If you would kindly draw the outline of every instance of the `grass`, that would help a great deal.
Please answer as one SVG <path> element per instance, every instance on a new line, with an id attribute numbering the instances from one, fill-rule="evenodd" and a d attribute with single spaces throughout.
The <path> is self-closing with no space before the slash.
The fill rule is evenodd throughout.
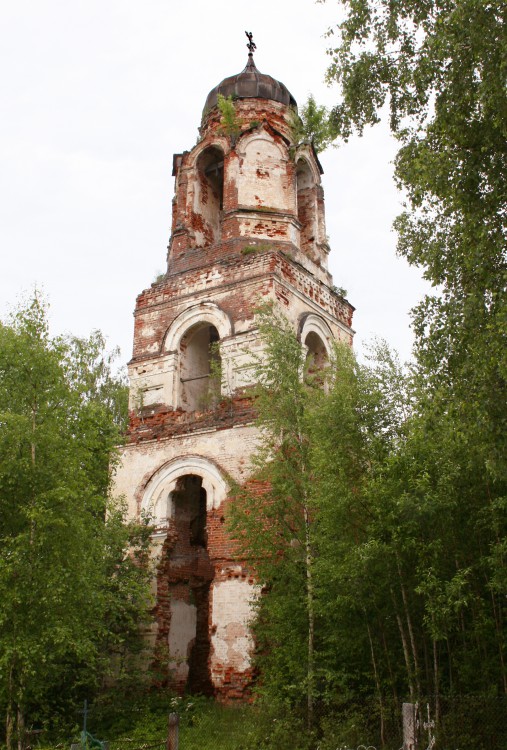
<path id="1" fill-rule="evenodd" d="M 180 732 L 180 747 L 184 750 L 238 750 L 249 747 L 249 741 L 255 732 L 256 724 L 256 715 L 251 706 L 225 706 L 214 703 L 208 706 L 188 722 L 182 721 Z"/>
<path id="2" fill-rule="evenodd" d="M 177 712 L 180 718 L 179 733 L 179 747 L 184 750 L 246 750 L 255 733 L 257 722 L 256 710 L 248 705 L 239 705 L 225 706 L 209 699 L 198 696 L 182 698 L 174 697 L 168 700 L 168 706 L 156 710 L 140 712 L 132 716 L 135 720 L 130 728 L 119 735 L 105 734 L 99 735 L 109 740 L 109 750 L 122 750 L 133 749 L 165 742 L 167 735 L 168 716 L 170 712 Z"/>

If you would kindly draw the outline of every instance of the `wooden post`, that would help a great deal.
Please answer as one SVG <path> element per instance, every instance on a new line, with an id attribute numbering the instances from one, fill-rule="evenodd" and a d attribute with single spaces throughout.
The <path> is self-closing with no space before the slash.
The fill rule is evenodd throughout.
<path id="1" fill-rule="evenodd" d="M 177 713 L 169 713 L 168 726 L 167 750 L 178 750 L 179 742 L 179 717 Z"/>
<path id="2" fill-rule="evenodd" d="M 402 709 L 403 729 L 403 750 L 417 750 L 418 743 L 417 738 L 417 733 L 416 718 L 417 706 L 411 703 L 403 703 Z"/>

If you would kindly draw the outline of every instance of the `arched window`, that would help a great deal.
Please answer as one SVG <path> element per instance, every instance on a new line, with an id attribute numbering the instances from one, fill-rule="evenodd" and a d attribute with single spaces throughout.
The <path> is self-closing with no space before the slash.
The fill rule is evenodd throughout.
<path id="1" fill-rule="evenodd" d="M 219 334 L 217 328 L 206 322 L 194 324 L 185 334 L 180 341 L 180 379 L 181 383 L 180 398 L 180 405 L 186 411 L 205 410 L 211 408 L 220 399 L 221 389 L 221 361 L 219 349 Z"/>
<path id="2" fill-rule="evenodd" d="M 333 339 L 333 335 L 327 323 L 319 316 L 313 313 L 309 313 L 302 316 L 299 323 L 300 340 L 306 349 L 306 373 L 310 381 L 324 382 L 323 370 L 330 364 L 331 343 Z"/>
<path id="3" fill-rule="evenodd" d="M 184 532 L 180 537 L 185 539 L 191 547 L 207 548 L 206 523 L 206 492 L 202 485 L 202 478 L 194 475 L 186 475 L 177 480 L 176 487 L 170 494 L 170 504 L 172 520 L 176 527 L 182 527 Z"/>
<path id="4" fill-rule="evenodd" d="M 212 462 L 199 456 L 185 455 L 174 459 L 161 467 L 151 477 L 142 491 L 140 510 L 151 517 L 155 533 L 166 533 L 168 524 L 172 518 L 173 510 L 170 501 L 173 492 L 178 490 L 181 478 L 190 475 L 195 475 L 202 478 L 202 487 L 206 492 L 208 510 L 217 509 L 226 498 L 229 488 L 219 468 Z"/>
<path id="5" fill-rule="evenodd" d="M 304 343 L 307 348 L 307 354 L 306 361 L 310 372 L 315 372 L 321 370 L 327 366 L 329 360 L 326 348 L 324 343 L 317 333 L 311 331 L 306 337 Z"/>
<path id="6" fill-rule="evenodd" d="M 222 366 L 219 342 L 233 334 L 233 328 L 229 316 L 215 304 L 210 302 L 201 302 L 182 311 L 172 322 L 166 333 L 162 350 L 174 356 L 174 369 L 171 375 L 171 402 L 175 407 L 190 411 L 212 405 L 221 395 L 223 378 L 224 388 L 227 392 L 226 368 L 222 371 Z"/>
<path id="7" fill-rule="evenodd" d="M 221 234 L 221 214 L 223 207 L 224 159 L 222 151 L 215 146 L 211 146 L 203 151 L 199 156 L 196 163 L 196 185 L 194 209 L 195 218 L 194 227 L 197 246 L 202 247 L 211 246 L 220 240 Z"/>
<path id="8" fill-rule="evenodd" d="M 311 256 L 317 239 L 317 231 L 315 189 L 312 173 L 308 162 L 304 159 L 299 159 L 296 166 L 297 194 L 297 209 L 298 219 L 301 225 L 300 236 L 300 246 L 301 250 Z"/>

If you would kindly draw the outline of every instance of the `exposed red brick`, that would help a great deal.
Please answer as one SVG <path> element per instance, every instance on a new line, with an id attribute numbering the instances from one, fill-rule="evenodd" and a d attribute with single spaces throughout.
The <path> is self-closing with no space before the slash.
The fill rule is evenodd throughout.
<path id="1" fill-rule="evenodd" d="M 184 411 L 195 403 L 188 394 L 182 361 L 191 356 L 192 346 L 186 332 L 174 345 L 178 351 L 168 352 L 168 330 L 191 307 L 214 304 L 230 323 L 229 343 L 240 349 L 239 341 L 252 341 L 257 334 L 255 312 L 261 300 L 270 300 L 298 326 L 309 313 L 323 320 L 333 336 L 352 339 L 351 325 L 354 308 L 335 292 L 326 266 L 327 246 L 324 223 L 324 199 L 318 176 L 321 169 L 312 147 L 293 144 L 293 112 L 281 103 L 263 99 L 238 99 L 234 104 L 241 131 L 237 137 L 227 137 L 217 107 L 206 115 L 200 130 L 201 139 L 192 150 L 177 155 L 174 160 L 175 194 L 172 206 L 172 227 L 166 276 L 138 295 L 135 312 L 133 356 L 129 367 L 134 384 L 146 377 L 169 379 L 184 394 L 177 409 L 160 386 L 161 400 L 131 409 L 126 452 L 143 467 L 139 481 L 131 490 L 131 506 L 138 514 L 144 491 L 158 467 L 149 463 L 149 455 L 159 455 L 161 464 L 179 451 L 182 458 L 194 453 L 207 459 L 207 436 L 214 436 L 215 453 L 208 458 L 222 471 L 220 441 L 236 443 L 231 476 L 242 476 L 252 446 L 241 447 L 241 435 L 253 430 L 255 404 L 248 387 L 237 385 L 212 408 Z M 207 511 L 205 531 L 199 526 L 202 501 L 200 479 L 193 473 L 177 478 L 177 487 L 166 500 L 174 512 L 160 546 L 156 575 L 156 619 L 155 658 L 161 683 L 206 693 L 213 692 L 222 700 L 248 699 L 255 673 L 247 661 L 239 667 L 225 649 L 213 651 L 219 635 L 213 625 L 213 596 L 222 584 L 229 591 L 241 591 L 256 584 L 255 571 L 240 557 L 238 542 L 230 538 L 225 520 L 232 496 Z M 179 616 L 188 616 L 189 607 L 196 617 L 193 635 L 179 642 L 180 656 L 188 666 L 188 678 L 182 669 L 176 678 L 168 648 Z M 249 480 L 249 490 L 263 502 L 268 488 L 265 483 Z M 241 633 L 242 622 L 230 621 L 230 633 Z M 262 150 L 268 143 L 269 158 L 262 162 Z M 185 513 L 185 502 L 196 511 L 192 517 Z M 300 177 L 306 168 L 306 182 Z"/>

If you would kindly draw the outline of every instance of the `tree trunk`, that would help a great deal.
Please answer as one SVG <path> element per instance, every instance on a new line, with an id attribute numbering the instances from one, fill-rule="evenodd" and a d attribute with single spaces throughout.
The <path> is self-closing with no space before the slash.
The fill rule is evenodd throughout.
<path id="1" fill-rule="evenodd" d="M 418 696 L 420 699 L 421 691 L 419 676 L 420 672 L 419 668 L 418 657 L 415 640 L 408 604 L 405 587 L 403 581 L 398 555 L 396 555 L 398 573 L 402 598 L 409 635 L 414 666 L 415 679 Z"/>
<path id="2" fill-rule="evenodd" d="M 396 682 L 392 668 L 391 659 L 389 654 L 389 650 L 387 645 L 385 633 L 379 620 L 378 626 L 382 635 L 382 641 L 388 670 L 393 694 L 394 702 L 396 706 L 398 703 L 398 694 L 396 688 Z"/>
<path id="3" fill-rule="evenodd" d="M 407 676 L 409 691 L 411 702 L 414 702 L 414 690 L 413 679 L 409 649 L 403 627 L 402 620 L 397 610 L 395 597 L 393 592 L 391 589 L 391 594 L 395 613 L 401 639 L 405 663 L 407 672 Z"/>
<path id="4" fill-rule="evenodd" d="M 305 552 L 307 595 L 308 623 L 308 644 L 307 657 L 308 661 L 307 670 L 307 721 L 308 729 L 312 729 L 314 716 L 314 636 L 315 624 L 314 601 L 314 589 L 313 580 L 311 540 L 310 531 L 310 520 L 307 506 L 305 502 L 304 509 L 305 537 Z"/>
<path id="5" fill-rule="evenodd" d="M 17 716 L 17 742 L 18 750 L 24 750 L 25 740 L 25 720 L 24 713 L 20 705 L 18 703 L 16 718 Z"/>
<path id="6" fill-rule="evenodd" d="M 440 706 L 439 685 L 439 681 L 438 652 L 438 646 L 437 642 L 433 637 L 432 641 L 433 647 L 433 666 L 434 678 L 435 700 L 435 718 L 436 725 L 437 727 L 440 719 Z"/>
<path id="7" fill-rule="evenodd" d="M 491 590 L 492 607 L 495 625 L 496 639 L 498 647 L 500 668 L 504 692 L 507 694 L 507 676 L 503 651 L 503 646 L 504 640 L 502 636 L 501 609 L 500 607 L 496 605 L 494 591 Z"/>
<path id="8" fill-rule="evenodd" d="M 11 664 L 9 672 L 8 685 L 7 705 L 6 712 L 6 744 L 7 750 L 13 750 L 14 732 L 14 716 L 13 693 L 13 672 L 14 668 L 12 664 Z"/>
<path id="9" fill-rule="evenodd" d="M 372 664 L 376 687 L 378 695 L 380 714 L 380 733 L 382 745 L 386 744 L 384 735 L 385 734 L 384 719 L 384 711 L 380 681 L 375 655 L 372 637 L 370 627 L 368 622 L 366 622 L 371 654 Z"/>
<path id="10" fill-rule="evenodd" d="M 10 698 L 7 705 L 6 714 L 6 727 L 5 731 L 6 735 L 6 746 L 7 750 L 13 750 L 14 719 L 12 703 L 11 703 Z"/>

